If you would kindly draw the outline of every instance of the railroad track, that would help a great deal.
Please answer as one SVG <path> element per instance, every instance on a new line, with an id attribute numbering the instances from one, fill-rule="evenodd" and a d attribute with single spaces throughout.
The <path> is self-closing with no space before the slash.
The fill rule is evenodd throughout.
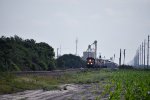
<path id="1" fill-rule="evenodd" d="M 83 71 L 87 69 L 67 69 L 65 70 L 60 70 L 46 71 L 21 71 L 11 72 L 12 74 L 19 75 L 19 76 L 22 75 L 44 75 L 42 76 L 49 75 L 61 75 L 67 73 L 73 73 Z"/>

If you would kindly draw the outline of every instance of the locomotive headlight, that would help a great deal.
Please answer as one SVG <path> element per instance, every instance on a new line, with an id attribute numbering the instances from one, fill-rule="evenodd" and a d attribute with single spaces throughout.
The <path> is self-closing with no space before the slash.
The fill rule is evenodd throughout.
<path id="1" fill-rule="evenodd" d="M 87 63 L 88 65 L 90 64 L 88 63 Z"/>
<path id="2" fill-rule="evenodd" d="M 92 62 L 91 64 L 93 64 Z"/>

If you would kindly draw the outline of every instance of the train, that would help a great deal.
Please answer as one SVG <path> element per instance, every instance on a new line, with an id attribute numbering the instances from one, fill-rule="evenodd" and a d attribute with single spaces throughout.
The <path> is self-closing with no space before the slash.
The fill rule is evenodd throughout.
<path id="1" fill-rule="evenodd" d="M 86 64 L 87 68 L 93 68 L 95 65 L 95 59 L 91 57 L 88 57 L 86 60 Z"/>
<path id="2" fill-rule="evenodd" d="M 86 62 L 86 67 L 89 68 L 117 68 L 118 66 L 119 65 L 109 60 L 99 59 L 95 59 L 92 57 L 87 57 Z"/>
<path id="3" fill-rule="evenodd" d="M 87 50 L 85 50 L 87 51 L 82 54 L 84 54 L 83 58 L 84 56 L 84 60 L 86 60 L 86 67 L 89 68 L 116 68 L 119 66 L 110 59 L 102 59 L 101 56 L 98 58 L 96 58 L 97 52 L 97 40 L 96 40 L 91 44 L 89 45 Z M 94 49 L 92 49 L 92 46 L 94 46 Z"/>

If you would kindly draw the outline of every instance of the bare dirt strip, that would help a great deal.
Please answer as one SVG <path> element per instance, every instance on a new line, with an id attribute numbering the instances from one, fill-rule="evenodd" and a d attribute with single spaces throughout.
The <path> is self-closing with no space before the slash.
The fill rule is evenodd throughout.
<path id="1" fill-rule="evenodd" d="M 74 84 L 69 84 L 61 85 L 59 90 L 43 91 L 45 90 L 27 90 L 23 92 L 21 92 L 10 94 L 0 95 L 0 100 L 94 100 L 101 95 L 103 90 L 99 84 L 98 83 L 95 83 L 91 84 L 84 84 L 80 85 Z M 107 100 L 108 98 L 108 96 L 105 96 L 100 99 L 102 100 Z"/>

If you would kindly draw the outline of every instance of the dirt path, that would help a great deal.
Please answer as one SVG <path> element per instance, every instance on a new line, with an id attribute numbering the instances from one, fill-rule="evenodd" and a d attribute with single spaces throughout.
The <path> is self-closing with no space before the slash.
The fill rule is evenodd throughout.
<path id="1" fill-rule="evenodd" d="M 66 84 L 59 87 L 62 89 L 58 90 L 47 91 L 41 90 L 27 90 L 23 92 L 20 92 L 12 94 L 0 95 L 0 100 L 82 100 L 86 99 L 91 100 L 97 99 L 95 98 L 99 96 L 102 94 L 102 89 L 99 84 L 93 83 L 95 84 L 86 84 L 80 85 L 70 84 Z M 106 98 L 102 98 L 100 99 L 107 100 L 107 98 Z"/>

